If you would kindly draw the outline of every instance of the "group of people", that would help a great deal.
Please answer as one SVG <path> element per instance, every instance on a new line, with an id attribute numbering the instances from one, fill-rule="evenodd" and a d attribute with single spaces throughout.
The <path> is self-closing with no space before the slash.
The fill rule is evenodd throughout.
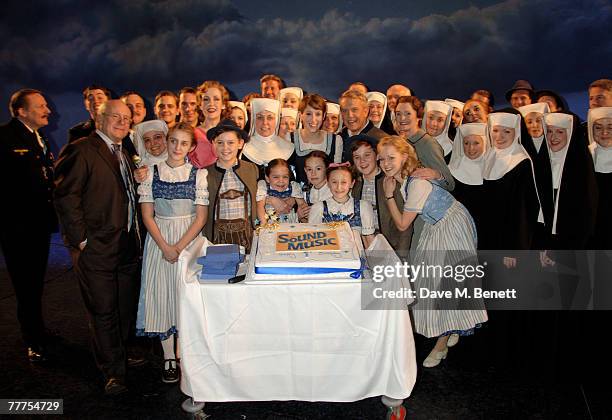
<path id="1" fill-rule="evenodd" d="M 363 82 L 352 83 L 336 102 L 297 87 L 287 87 L 277 75 L 261 77 L 261 91 L 248 94 L 240 101 L 231 101 L 229 91 L 218 81 L 206 81 L 196 88 L 159 92 L 154 99 L 155 119 L 148 120 L 144 98 L 132 90 L 113 100 L 108 89 L 94 84 L 82 92 L 91 119 L 69 129 L 68 142 L 54 162 L 47 139 L 38 131 L 48 124 L 50 112 L 42 92 L 23 88 L 10 98 L 11 121 L 0 128 L 1 178 L 17 205 L 3 207 L 1 244 L 18 301 L 18 316 L 31 362 L 44 361 L 48 334 L 41 315 L 42 285 L 51 235 L 58 221 L 69 248 L 89 318 L 95 360 L 105 377 L 105 390 L 109 395 L 126 391 L 126 342 L 131 333 L 160 338 L 164 355 L 163 382 L 172 383 L 180 379 L 180 352 L 177 327 L 178 256 L 200 234 L 214 243 L 240 244 L 249 252 L 255 227 L 274 222 L 348 222 L 369 246 L 375 234 L 383 234 L 400 257 L 442 265 L 457 264 L 478 250 L 540 250 L 541 265 L 554 265 L 554 250 L 611 249 L 612 129 L 612 80 L 602 78 L 590 84 L 588 121 L 581 123 L 555 91 L 535 91 L 529 82 L 519 79 L 505 95 L 511 107 L 496 110 L 492 93 L 478 89 L 464 102 L 454 99 L 421 101 L 408 87 L 395 83 L 384 93 L 370 91 Z M 489 319 L 485 308 L 434 311 L 425 304 L 412 310 L 416 333 L 438 340 L 422 365 L 436 367 L 462 335 L 471 335 Z M 499 266 L 509 271 L 522 263 L 510 251 Z M 429 286 L 440 287 L 441 278 L 429 278 Z"/>

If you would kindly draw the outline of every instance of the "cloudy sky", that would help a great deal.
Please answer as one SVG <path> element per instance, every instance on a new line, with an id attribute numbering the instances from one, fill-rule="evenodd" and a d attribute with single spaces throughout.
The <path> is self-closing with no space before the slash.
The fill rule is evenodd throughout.
<path id="1" fill-rule="evenodd" d="M 101 2 L 99 6 L 78 0 L 32 1 L 4 1 L 0 25 L 0 94 L 6 104 L 11 92 L 22 87 L 33 87 L 43 90 L 49 97 L 55 116 L 48 132 L 56 145 L 64 144 L 66 128 L 86 118 L 80 95 L 83 86 L 93 83 L 105 85 L 118 94 L 128 89 L 139 90 L 150 100 L 161 89 L 178 89 L 210 79 L 219 80 L 239 96 L 258 89 L 258 78 L 265 73 L 278 73 L 290 84 L 335 99 L 353 80 L 362 80 L 373 89 L 384 91 L 391 83 L 405 83 L 423 98 L 464 98 L 477 88 L 491 89 L 501 105 L 504 93 L 517 78 L 527 78 L 537 87 L 563 92 L 575 112 L 584 116 L 586 108 L 586 88 L 592 80 L 612 75 L 612 39 L 609 34 L 612 17 L 612 4 L 607 0 L 527 1 L 516 0 L 426 1 L 359 0 L 341 1 L 157 0 L 116 0 Z M 4 106 L 0 113 L 3 120 L 9 117 Z"/>

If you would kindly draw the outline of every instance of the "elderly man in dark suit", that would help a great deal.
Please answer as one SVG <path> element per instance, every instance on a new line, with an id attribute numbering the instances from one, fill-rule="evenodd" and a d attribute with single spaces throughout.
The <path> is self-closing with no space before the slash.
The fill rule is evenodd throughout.
<path id="1" fill-rule="evenodd" d="M 132 172 L 134 166 L 121 144 L 128 132 L 132 115 L 128 106 L 118 100 L 109 100 L 98 108 L 96 119 L 96 130 L 87 137 L 70 144 L 64 149 L 56 166 L 55 206 L 68 244 L 78 251 L 75 268 L 88 315 L 95 359 L 105 378 L 105 393 L 117 394 L 125 391 L 126 359 L 125 342 L 134 319 L 139 289 L 139 263 L 140 237 L 137 219 L 137 204 Z"/>
<path id="2" fill-rule="evenodd" d="M 17 303 L 17 314 L 20 324 L 23 338 L 28 348 L 28 357 L 31 362 L 45 361 L 47 355 L 45 349 L 48 337 L 43 323 L 42 310 L 43 283 L 47 264 L 51 233 L 55 231 L 57 223 L 52 202 L 53 172 L 53 160 L 48 141 L 37 131 L 48 124 L 50 111 L 41 92 L 33 89 L 21 89 L 11 96 L 9 108 L 13 118 L 6 124 L 0 126 L 0 181 L 4 202 L 0 209 L 0 243 L 15 292 Z"/>
<path id="3" fill-rule="evenodd" d="M 378 128 L 368 119 L 369 109 L 368 103 L 366 95 L 359 91 L 355 90 L 350 90 L 343 93 L 339 100 L 340 110 L 345 127 L 342 130 L 340 134 L 343 140 L 343 149 L 342 162 L 351 161 L 351 137 L 361 134 L 367 135 L 375 140 L 374 148 L 381 138 L 388 134 Z"/>

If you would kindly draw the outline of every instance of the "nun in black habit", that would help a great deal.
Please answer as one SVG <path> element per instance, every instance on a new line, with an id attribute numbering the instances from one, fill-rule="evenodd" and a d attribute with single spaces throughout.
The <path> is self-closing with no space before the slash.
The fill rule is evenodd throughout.
<path id="1" fill-rule="evenodd" d="M 589 149 L 591 153 L 594 164 L 595 175 L 599 192 L 599 199 L 596 222 L 595 233 L 593 244 L 593 249 L 604 250 L 612 250 L 612 107 L 600 107 L 589 110 L 588 117 L 588 129 Z"/>
<path id="2" fill-rule="evenodd" d="M 612 237 L 612 107 L 600 107 L 589 110 L 587 121 L 588 125 L 589 149 L 592 156 L 599 195 L 595 226 L 595 233 L 590 248 L 596 250 L 593 298 L 594 309 L 612 309 L 612 281 L 610 281 L 610 273 L 612 273 Z"/>
<path id="3" fill-rule="evenodd" d="M 556 374 L 563 372 L 564 378 L 581 381 L 596 374 L 607 365 L 604 361 L 593 365 L 585 364 L 579 368 L 575 361 L 589 359 L 599 344 L 601 330 L 610 326 L 602 324 L 603 318 L 595 312 L 586 312 L 590 300 L 594 298 L 586 255 L 583 251 L 587 248 L 594 234 L 598 201 L 598 191 L 593 162 L 585 142 L 576 116 L 565 113 L 549 113 L 544 116 L 545 137 L 551 171 L 551 178 L 548 184 L 540 186 L 542 206 L 546 227 L 548 251 L 542 265 L 553 265 L 553 271 L 559 290 L 561 311 L 555 312 L 556 320 L 554 329 L 562 333 L 550 336 L 551 348 L 556 356 Z"/>
<path id="4" fill-rule="evenodd" d="M 593 162 L 585 142 L 580 139 L 580 132 L 578 122 L 575 116 L 563 113 L 548 113 L 544 117 L 546 144 L 551 172 L 551 182 L 539 188 L 541 202 L 548 238 L 546 249 L 559 250 L 585 250 L 594 233 L 595 223 L 598 199 L 598 191 Z M 545 158 L 545 154 L 540 154 L 537 159 Z M 547 163 L 538 161 L 542 166 Z M 551 183 L 553 188 L 548 188 Z"/>
<path id="5" fill-rule="evenodd" d="M 521 142 L 532 159 L 538 192 L 538 196 L 542 197 L 543 191 L 540 190 L 549 191 L 552 187 L 552 183 L 551 166 L 549 162 L 548 148 L 543 146 L 544 140 L 544 128 L 543 121 L 544 115 L 550 112 L 549 107 L 547 103 L 536 103 L 523 106 L 518 109 L 521 114 L 523 119 L 522 128 Z M 547 237 L 546 230 L 544 223 L 543 213 L 541 211 L 538 216 L 538 222 L 535 228 L 532 245 L 532 249 L 545 249 Z"/>
<path id="6" fill-rule="evenodd" d="M 455 180 L 455 187 L 452 192 L 453 196 L 467 208 L 475 223 L 479 239 L 481 235 L 481 219 L 484 211 L 483 194 L 483 178 L 484 158 L 488 149 L 486 137 L 486 123 L 466 123 L 457 127 L 457 133 L 453 142 L 452 156 L 449 165 L 449 169 Z"/>
<path id="7" fill-rule="evenodd" d="M 540 207 L 531 159 L 521 142 L 521 115 L 502 112 L 495 112 L 488 115 L 487 134 L 490 148 L 485 159 L 483 174 L 483 189 L 487 207 L 482 218 L 482 235 L 479 248 L 491 250 L 531 250 L 534 227 L 537 222 Z M 503 264 L 510 268 L 516 267 L 516 258 L 506 257 Z"/>
<path id="8" fill-rule="evenodd" d="M 485 158 L 483 173 L 483 211 L 480 223 L 479 249 L 497 251 L 482 255 L 488 264 L 484 280 L 485 288 L 492 290 L 517 289 L 520 301 L 499 302 L 487 301 L 490 321 L 481 335 L 485 341 L 479 347 L 489 349 L 482 357 L 497 368 L 515 374 L 520 372 L 532 377 L 533 365 L 541 362 L 533 358 L 534 338 L 542 335 L 542 327 L 534 331 L 532 313 L 518 310 L 490 310 L 499 308 L 516 309 L 526 299 L 533 295 L 531 278 L 527 274 L 534 264 L 533 258 L 518 258 L 518 250 L 529 250 L 532 246 L 533 233 L 540 209 L 531 158 L 521 143 L 521 116 L 516 112 L 497 112 L 489 114 L 486 133 L 490 146 Z"/>

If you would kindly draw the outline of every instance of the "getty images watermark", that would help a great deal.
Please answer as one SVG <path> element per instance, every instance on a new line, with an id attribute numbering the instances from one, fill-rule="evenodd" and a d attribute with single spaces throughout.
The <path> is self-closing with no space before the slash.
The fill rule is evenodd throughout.
<path id="1" fill-rule="evenodd" d="M 479 286 L 485 276 L 487 263 L 474 265 L 470 264 L 460 265 L 431 265 L 424 262 L 417 264 L 410 264 L 406 262 L 398 262 L 394 265 L 379 265 L 372 267 L 372 280 L 376 283 L 382 283 L 389 279 L 399 279 L 409 282 L 411 287 L 406 286 L 398 289 L 389 289 L 380 285 L 371 289 L 374 299 L 491 299 L 517 299 L 517 289 L 511 288 L 504 290 L 486 290 Z M 413 287 L 418 280 L 418 288 Z"/>
<path id="2" fill-rule="evenodd" d="M 494 250 L 490 251 L 479 251 L 477 255 L 459 251 L 427 251 L 425 258 L 419 255 L 408 255 L 399 262 L 397 258 L 392 259 L 389 253 L 379 252 L 368 254 L 368 269 L 361 288 L 362 309 L 398 309 L 426 307 L 438 310 L 451 309 L 471 309 L 485 305 L 487 310 L 612 310 L 612 282 L 609 277 L 612 272 L 612 251 L 586 251 L 564 250 L 551 253 L 554 264 L 542 264 L 541 251 Z"/>

